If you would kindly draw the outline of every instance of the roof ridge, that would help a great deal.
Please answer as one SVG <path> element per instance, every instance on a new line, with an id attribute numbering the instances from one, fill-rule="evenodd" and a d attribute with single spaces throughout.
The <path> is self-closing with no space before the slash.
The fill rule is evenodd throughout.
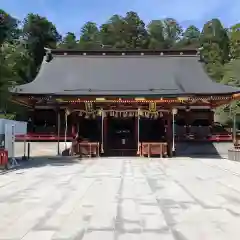
<path id="1" fill-rule="evenodd" d="M 161 55 L 165 56 L 172 55 L 182 56 L 191 55 L 199 55 L 199 50 L 197 49 L 163 49 L 159 50 L 143 49 L 132 49 L 134 50 L 126 49 L 106 49 L 88 50 L 68 49 L 47 49 L 47 53 L 51 53 L 53 55 L 94 55 L 92 56 L 101 55 L 118 55 L 116 56 L 123 55 Z"/>

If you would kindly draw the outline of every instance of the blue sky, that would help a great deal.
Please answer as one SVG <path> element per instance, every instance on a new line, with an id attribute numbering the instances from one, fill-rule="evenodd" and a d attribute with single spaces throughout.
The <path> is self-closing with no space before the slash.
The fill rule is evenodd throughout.
<path id="1" fill-rule="evenodd" d="M 146 23 L 153 19 L 160 19 L 166 17 L 172 17 L 181 23 L 184 27 L 190 24 L 194 24 L 200 27 L 207 21 L 215 17 L 220 18 L 226 27 L 240 21 L 240 0 L 156 0 L 121 0 L 117 1 L 107 0 L 29 0 L 0 0 L 0 8 L 21 20 L 30 12 L 37 13 L 43 16 L 45 16 L 56 25 L 60 33 L 63 34 L 69 31 L 73 32 L 79 35 L 81 27 L 86 21 L 93 21 L 99 24 L 104 23 L 112 14 L 119 14 L 123 15 L 128 11 L 136 11 Z"/>

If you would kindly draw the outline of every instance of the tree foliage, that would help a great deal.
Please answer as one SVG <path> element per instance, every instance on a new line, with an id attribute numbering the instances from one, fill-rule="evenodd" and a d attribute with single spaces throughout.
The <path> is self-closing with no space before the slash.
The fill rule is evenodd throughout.
<path id="1" fill-rule="evenodd" d="M 166 45 L 164 33 L 164 26 L 163 21 L 159 20 L 152 20 L 149 25 L 148 24 L 147 29 L 149 36 L 149 46 L 147 46 L 151 49 L 162 49 L 166 48 Z"/>
<path id="2" fill-rule="evenodd" d="M 229 32 L 230 44 L 230 55 L 233 59 L 240 58 L 240 23 L 236 24 L 230 28 L 228 32 Z"/>
<path id="3" fill-rule="evenodd" d="M 92 22 L 88 22 L 82 27 L 81 31 L 81 35 L 79 43 L 79 48 L 83 50 L 95 50 L 100 48 L 101 44 L 99 37 L 99 30 L 96 24 L 97 23 Z"/>
<path id="4" fill-rule="evenodd" d="M 130 11 L 123 16 L 119 15 L 114 15 L 108 19 L 105 23 L 100 26 L 93 22 L 87 22 L 82 26 L 80 36 L 70 32 L 61 37 L 55 25 L 46 18 L 37 14 L 29 13 L 22 22 L 13 17 L 3 10 L 0 10 L 0 107 L 4 107 L 9 95 L 7 89 L 14 84 L 18 84 L 27 83 L 33 80 L 38 71 L 45 53 L 45 48 L 79 49 L 84 50 L 113 49 L 150 49 L 154 50 L 169 49 L 187 49 L 200 48 L 204 66 L 209 75 L 216 81 L 222 83 L 240 87 L 240 23 L 237 23 L 228 29 L 225 28 L 219 19 L 211 19 L 199 30 L 196 26 L 191 25 L 184 30 L 177 20 L 172 18 L 159 19 L 155 19 L 146 24 L 136 12 Z M 236 101 L 231 107 L 238 111 L 240 104 Z M 218 111 L 223 112 L 223 108 Z"/>
<path id="5" fill-rule="evenodd" d="M 0 9 L 0 44 L 1 46 L 4 42 L 5 41 L 12 41 L 12 39 L 17 39 L 15 38 L 19 36 L 18 21 L 18 20 L 14 18 L 4 11 L 5 10 Z"/>
<path id="6" fill-rule="evenodd" d="M 35 77 L 39 67 L 42 62 L 45 52 L 44 48 L 56 48 L 57 44 L 61 39 L 61 37 L 57 30 L 55 26 L 44 17 L 42 17 L 36 14 L 31 14 L 27 15 L 23 22 L 22 37 L 24 41 L 24 43 L 28 51 L 32 58 L 31 73 L 31 78 Z"/>
<path id="7" fill-rule="evenodd" d="M 64 38 L 63 39 L 58 46 L 58 48 L 67 49 L 77 49 L 78 45 L 78 44 L 75 34 L 71 32 L 68 32 Z"/>

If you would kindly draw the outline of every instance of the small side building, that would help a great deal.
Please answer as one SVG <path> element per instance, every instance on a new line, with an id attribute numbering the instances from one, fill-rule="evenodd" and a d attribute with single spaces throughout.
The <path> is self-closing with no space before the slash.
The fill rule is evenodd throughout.
<path id="1" fill-rule="evenodd" d="M 46 54 L 37 77 L 30 83 L 15 87 L 12 91 L 12 100 L 29 108 L 29 139 L 71 141 L 76 134 L 89 143 L 94 143 L 98 148 L 99 154 L 114 155 L 147 155 L 158 154 L 171 156 L 176 150 L 176 143 L 180 141 L 212 141 L 213 110 L 217 107 L 238 98 L 240 89 L 220 84 L 211 80 L 204 70 L 200 58 L 199 53 L 195 50 L 178 51 L 174 50 L 154 51 L 139 50 L 133 51 L 114 50 L 88 51 L 62 50 L 52 50 Z M 231 135 L 227 136 L 227 140 L 231 139 Z"/>

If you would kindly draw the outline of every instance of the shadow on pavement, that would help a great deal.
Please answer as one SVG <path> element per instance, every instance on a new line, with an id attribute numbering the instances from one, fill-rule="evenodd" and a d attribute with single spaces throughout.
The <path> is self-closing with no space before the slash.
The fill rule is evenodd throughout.
<path id="1" fill-rule="evenodd" d="M 17 158 L 17 161 L 19 165 L 7 170 L 0 170 L 0 174 L 4 174 L 9 172 L 22 169 L 37 168 L 47 166 L 57 166 L 61 167 L 62 166 L 66 166 L 70 165 L 79 164 L 83 159 L 80 158 L 76 156 L 72 157 L 68 157 L 64 156 L 65 157 L 59 156 L 40 156 L 36 157 L 33 157 L 28 160 L 21 160 L 21 158 Z"/>
<path id="2" fill-rule="evenodd" d="M 223 159 L 227 158 L 228 152 L 228 150 L 232 147 L 232 143 L 230 142 L 182 142 L 176 144 L 176 153 L 178 156 L 196 158 L 210 158 Z"/>

